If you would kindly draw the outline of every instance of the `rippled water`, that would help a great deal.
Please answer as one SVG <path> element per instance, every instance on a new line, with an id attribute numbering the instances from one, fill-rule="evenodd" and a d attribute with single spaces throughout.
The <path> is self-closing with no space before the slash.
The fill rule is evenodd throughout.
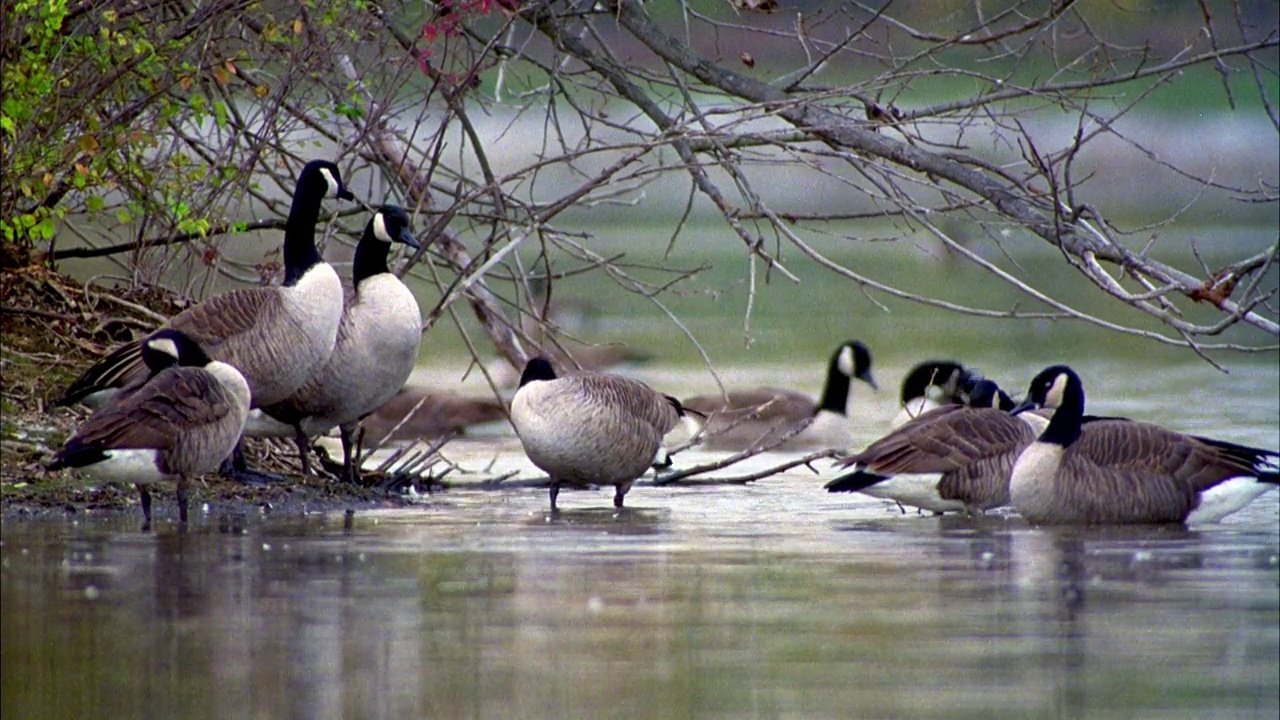
<path id="1" fill-rule="evenodd" d="M 867 497 L 824 494 L 821 477 L 803 468 L 745 486 L 634 488 L 622 514 L 610 508 L 611 490 L 563 493 L 559 517 L 548 517 L 546 490 L 452 490 L 409 508 L 357 512 L 349 527 L 340 514 L 275 519 L 227 516 L 214 504 L 184 533 L 165 521 L 143 534 L 134 516 L 67 522 L 4 523 L 0 554 L 3 717 L 364 718 L 443 717 L 1276 717 L 1280 708 L 1280 493 L 1271 493 L 1221 524 L 1190 528 L 1039 529 L 1008 513 L 979 518 L 919 516 Z M 1275 369 L 1259 366 L 1224 376 L 1200 366 L 1167 369 L 1149 388 L 1116 377 L 1090 388 L 1091 411 L 1160 420 L 1181 429 L 1271 448 L 1279 446 Z M 511 442 L 458 444 L 450 452 L 476 473 L 528 466 Z M 781 460 L 765 456 L 717 475 L 741 474 Z M 683 391 L 681 375 L 652 378 Z M 710 457 L 684 454 L 678 465 Z M 893 398 L 867 401 L 886 410 Z"/>

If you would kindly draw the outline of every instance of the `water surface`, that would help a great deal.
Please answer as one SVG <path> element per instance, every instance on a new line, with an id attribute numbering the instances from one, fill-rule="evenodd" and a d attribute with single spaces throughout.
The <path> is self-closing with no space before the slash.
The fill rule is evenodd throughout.
<path id="1" fill-rule="evenodd" d="M 610 508 L 611 490 L 564 492 L 559 517 L 549 517 L 545 490 L 451 490 L 411 507 L 358 512 L 348 526 L 341 514 L 283 518 L 230 515 L 212 503 L 185 532 L 166 520 L 144 534 L 134 514 L 60 522 L 5 522 L 0 553 L 3 716 L 24 718 L 787 717 L 1276 717 L 1280 707 L 1280 505 L 1274 492 L 1222 523 L 1200 527 L 1069 530 L 1030 527 L 1010 512 L 978 518 L 921 516 L 872 498 L 822 493 L 826 470 L 820 475 L 803 468 L 745 486 L 634 488 L 622 513 Z M 1162 421 L 1187 430 L 1267 447 L 1277 447 L 1276 370 L 1260 366 L 1222 376 L 1200 365 L 1166 371 L 1161 383 L 1136 384 L 1090 369 L 1092 410 Z M 510 440 L 460 443 L 448 452 L 476 475 L 529 467 Z M 683 392 L 688 373 L 657 372 L 649 379 Z M 782 460 L 763 456 L 719 475 L 746 473 Z M 679 464 L 711 458 L 697 453 L 676 456 Z M 891 409 L 892 399 L 872 399 L 867 407 Z"/>

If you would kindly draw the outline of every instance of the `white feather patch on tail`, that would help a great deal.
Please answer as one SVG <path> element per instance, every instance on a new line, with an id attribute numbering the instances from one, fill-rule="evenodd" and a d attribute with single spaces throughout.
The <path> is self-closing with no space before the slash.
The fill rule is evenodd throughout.
<path id="1" fill-rule="evenodd" d="M 933 512 L 956 512 L 965 510 L 965 504 L 956 500 L 947 500 L 940 497 L 937 486 L 941 474 L 910 474 L 896 475 L 874 485 L 858 491 L 870 496 L 894 501 Z"/>
<path id="2" fill-rule="evenodd" d="M 1201 493 L 1199 504 L 1186 519 L 1186 524 L 1211 523 L 1216 522 L 1241 509 L 1258 497 L 1268 491 L 1277 489 L 1278 485 L 1261 482 L 1250 476 L 1241 476 L 1228 479 Z"/>
<path id="3" fill-rule="evenodd" d="M 156 463 L 158 451 L 152 448 L 143 449 L 115 449 L 105 451 L 106 459 L 79 469 L 100 482 L 118 482 L 128 484 L 149 484 L 166 478 L 160 473 Z"/>

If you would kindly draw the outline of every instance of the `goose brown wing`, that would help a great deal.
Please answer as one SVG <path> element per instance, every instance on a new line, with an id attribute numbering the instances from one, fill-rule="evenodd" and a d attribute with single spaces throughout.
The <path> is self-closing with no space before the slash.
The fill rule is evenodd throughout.
<path id="1" fill-rule="evenodd" d="M 238 288 L 210 298 L 171 318 L 167 326 L 185 333 L 197 341 L 211 357 L 227 360 L 218 350 L 224 342 L 249 330 L 259 323 L 269 324 L 276 322 L 277 312 L 281 309 L 278 300 L 278 288 L 270 287 Z"/>
<path id="2" fill-rule="evenodd" d="M 1000 410 L 947 405 L 925 413 L 871 444 L 867 449 L 841 462 L 842 467 L 857 465 L 881 475 L 940 473 L 955 472 L 987 459 L 1009 455 L 1014 457 L 1035 439 L 1034 433 L 1024 421 Z"/>
<path id="3" fill-rule="evenodd" d="M 679 423 L 680 412 L 668 397 L 654 390 L 649 386 L 639 381 L 616 375 L 586 373 L 570 377 L 581 383 L 587 395 L 600 398 L 605 404 L 622 411 L 652 426 L 661 437 L 671 430 Z"/>
<path id="4" fill-rule="evenodd" d="M 171 447 L 181 434 L 193 428 L 216 422 L 233 412 L 234 405 L 224 387 L 208 372 L 200 368 L 179 367 L 164 370 L 137 392 L 105 407 L 90 417 L 78 430 L 75 439 L 79 444 L 107 449 L 155 448 Z"/>
<path id="5" fill-rule="evenodd" d="M 1259 475 L 1255 465 L 1259 451 L 1241 446 L 1197 438 L 1148 423 L 1124 420 L 1100 420 L 1083 425 L 1081 437 L 1072 445 L 1073 451 L 1100 467 L 1123 474 L 1132 482 L 1157 482 L 1151 478 L 1163 478 L 1179 491 L 1203 491 L 1231 477 Z"/>

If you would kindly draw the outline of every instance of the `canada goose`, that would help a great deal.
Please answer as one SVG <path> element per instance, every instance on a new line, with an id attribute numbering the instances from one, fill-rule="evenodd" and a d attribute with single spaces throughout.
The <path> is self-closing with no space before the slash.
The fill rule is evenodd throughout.
<path id="1" fill-rule="evenodd" d="M 211 297 L 171 318 L 164 327 L 180 330 L 196 341 L 213 358 L 232 365 L 242 372 L 251 389 L 252 407 L 270 406 L 286 399 L 303 384 L 332 353 L 342 313 L 343 291 L 334 267 L 323 261 L 315 245 L 315 228 L 323 199 L 331 194 L 342 199 L 355 199 L 343 184 L 336 164 L 318 159 L 307 164 L 300 173 L 286 225 L 283 252 L 285 274 L 282 286 L 241 288 Z M 70 404 L 98 392 L 127 385 L 146 373 L 141 357 L 141 341 L 135 341 L 122 346 L 91 367 L 70 386 L 58 404 Z M 237 466 L 224 468 L 232 476 L 249 482 L 259 475 L 242 467 L 243 459 L 237 451 Z"/>
<path id="2" fill-rule="evenodd" d="M 944 405 L 928 411 L 898 427 L 857 454 L 838 463 L 839 467 L 855 467 L 855 471 L 827 483 L 828 492 L 858 492 L 939 513 L 950 511 L 982 511 L 1009 504 L 1009 473 L 1020 453 L 1043 431 L 1049 421 L 1033 413 L 1012 416 L 1013 403 L 993 381 L 981 379 L 971 385 L 968 395 L 972 405 Z"/>
<path id="3" fill-rule="evenodd" d="M 1027 397 L 1013 412 L 1020 413 L 1033 408 L 1057 408 L 1040 437 L 1020 454 L 1010 473 L 1010 494 L 1014 506 L 1027 521 L 1038 524 L 1115 524 L 1213 522 L 1237 510 L 1280 483 L 1280 453 L 1179 433 L 1153 424 L 1121 419 L 1102 419 L 1084 424 L 1085 393 L 1079 376 L 1065 364 L 1047 368 L 1032 380 Z"/>
<path id="4" fill-rule="evenodd" d="M 120 393 L 87 419 L 45 467 L 50 470 L 81 468 L 100 479 L 134 483 L 139 490 L 145 523 L 151 522 L 151 501 L 147 484 L 177 477 L 177 497 L 180 522 L 187 522 L 186 484 L 189 477 L 216 469 L 231 451 L 243 430 L 250 403 L 250 387 L 241 373 L 231 365 L 210 359 L 197 342 L 183 333 L 163 328 L 142 342 L 142 357 L 155 376 L 131 393 Z"/>
<path id="5" fill-rule="evenodd" d="M 329 358 L 291 396 L 280 402 L 261 407 L 264 414 L 291 427 L 299 449 L 304 474 L 310 474 L 309 438 L 339 426 L 343 447 L 344 479 L 354 483 L 359 474 L 353 456 L 355 431 L 362 417 L 381 407 L 403 387 L 416 362 L 422 333 L 421 310 L 411 290 L 388 268 L 387 261 L 393 241 L 420 248 L 410 229 L 410 218 L 400 206 L 383 205 L 370 218 L 356 247 L 353 262 L 353 289 L 346 294 L 335 346 Z"/>
<path id="6" fill-rule="evenodd" d="M 470 426 L 506 419 L 506 404 L 492 397 L 484 398 L 470 398 L 451 393 L 419 387 L 405 387 L 382 406 L 363 420 L 362 425 L 367 437 L 373 441 L 429 439 L 453 435 Z"/>
<path id="7" fill-rule="evenodd" d="M 918 363 L 905 377 L 902 383 L 900 401 L 901 409 L 890 424 L 890 428 L 896 428 L 930 410 L 947 404 L 963 404 L 962 388 L 972 374 L 959 363 L 951 360 L 931 360 Z"/>
<path id="8" fill-rule="evenodd" d="M 670 465 L 662 439 L 679 421 L 685 410 L 676 398 L 659 393 L 640 381 L 611 374 L 585 373 L 558 377 L 547 358 L 537 357 L 527 363 L 511 406 L 511 418 L 528 458 L 550 476 L 550 506 L 555 513 L 560 484 L 578 486 L 594 484 L 615 485 L 614 507 L 620 508 L 632 482 L 653 465 Z"/>
<path id="9" fill-rule="evenodd" d="M 846 447 L 851 440 L 848 410 L 852 379 L 858 379 L 877 389 L 871 370 L 871 355 L 866 346 L 859 341 L 849 341 L 837 347 L 829 360 L 824 391 L 818 404 L 802 393 L 771 387 L 729 392 L 726 397 L 722 395 L 702 395 L 683 400 L 684 407 L 707 415 L 705 447 L 709 449 L 740 449 L 767 443 L 810 417 L 813 423 L 774 450 L 792 450 L 813 447 Z"/>

